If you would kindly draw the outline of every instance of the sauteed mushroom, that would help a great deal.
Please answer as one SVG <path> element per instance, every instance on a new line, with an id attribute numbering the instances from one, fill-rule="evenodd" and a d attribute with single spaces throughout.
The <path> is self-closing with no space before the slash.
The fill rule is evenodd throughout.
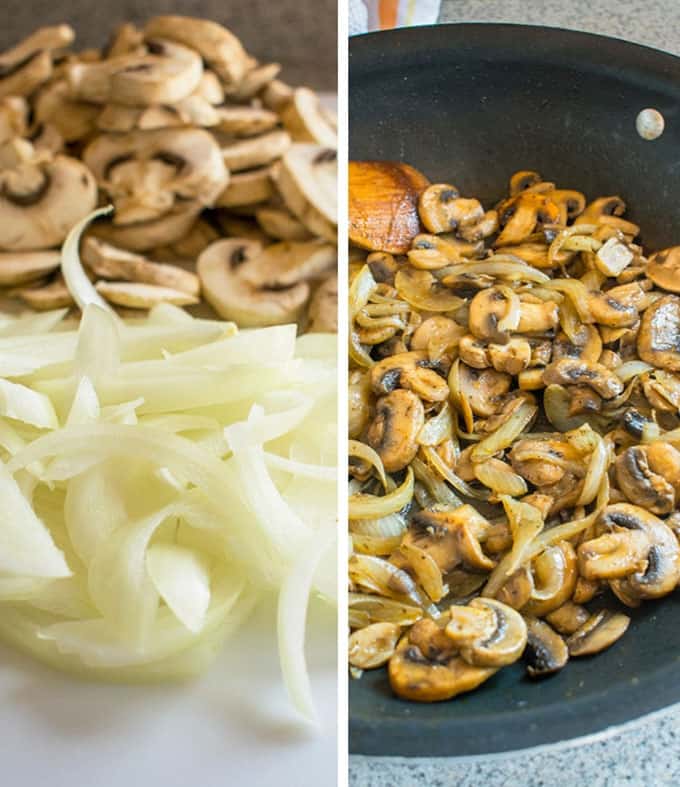
<path id="1" fill-rule="evenodd" d="M 419 200 L 420 219 L 430 234 L 415 234 L 409 248 L 378 248 L 368 257 L 357 252 L 352 261 L 353 294 L 363 285 L 361 305 L 353 316 L 350 358 L 351 436 L 377 450 L 379 457 L 351 467 L 352 484 L 386 501 L 380 526 L 395 534 L 374 547 L 382 549 L 369 593 L 384 601 L 394 598 L 395 587 L 380 589 L 390 574 L 420 612 L 403 625 L 410 628 L 389 660 L 390 683 L 399 697 L 421 701 L 450 698 L 488 678 L 478 673 L 459 683 L 463 663 L 496 670 L 524 655 L 530 677 L 537 677 L 561 670 L 572 656 L 592 655 L 612 645 L 628 629 L 629 617 L 603 609 L 592 614 L 583 606 L 598 598 L 607 606 L 608 590 L 630 608 L 671 593 L 680 583 L 680 527 L 676 521 L 680 487 L 680 290 L 674 283 L 675 247 L 651 256 L 633 241 L 640 229 L 623 217 L 625 205 L 619 197 L 601 197 L 586 205 L 582 192 L 560 188 L 527 170 L 511 178 L 510 195 L 496 207 L 500 233 L 487 239 L 485 231 L 496 219 L 473 200 L 463 199 L 453 186 L 440 183 L 425 188 Z M 404 422 L 404 439 L 383 450 L 384 405 L 392 397 L 418 416 Z M 360 632 L 372 619 L 354 617 L 352 626 Z"/>
<path id="2" fill-rule="evenodd" d="M 399 388 L 380 398 L 376 405 L 376 414 L 367 433 L 367 441 L 378 453 L 387 472 L 393 472 L 403 469 L 413 460 L 418 450 L 417 438 L 425 420 L 424 409 L 421 399 L 411 391 Z"/>

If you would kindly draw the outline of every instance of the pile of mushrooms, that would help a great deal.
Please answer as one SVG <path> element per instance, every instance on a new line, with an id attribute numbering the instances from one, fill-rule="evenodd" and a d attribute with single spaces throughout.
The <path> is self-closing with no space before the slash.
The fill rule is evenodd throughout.
<path id="1" fill-rule="evenodd" d="M 337 327 L 336 122 L 310 88 L 293 88 L 278 79 L 280 65 L 255 61 L 231 32 L 213 21 L 177 16 L 152 17 L 142 30 L 130 24 L 120 26 L 105 49 L 73 52 L 74 31 L 67 25 L 42 28 L 0 57 L 0 288 L 38 310 L 68 306 L 74 302 L 59 272 L 59 248 L 71 228 L 99 205 L 114 204 L 112 218 L 93 224 L 83 242 L 80 255 L 99 293 L 118 308 L 147 309 L 163 301 L 187 307 L 204 299 L 219 316 L 246 326 L 298 322 L 303 330 L 332 331 Z"/>
<path id="2" fill-rule="evenodd" d="M 588 202 L 582 193 L 557 187 L 534 172 L 512 175 L 508 197 L 490 211 L 449 184 L 424 184 L 418 205 L 421 228 L 404 256 L 370 246 L 352 249 L 350 258 L 349 391 L 350 666 L 352 674 L 387 665 L 392 690 L 401 698 L 425 702 L 445 700 L 476 688 L 501 668 L 522 660 L 532 679 L 556 673 L 572 658 L 588 656 L 613 646 L 630 624 L 625 610 L 673 592 L 680 579 L 680 246 L 648 255 L 635 241 L 640 228 L 623 217 L 626 205 L 617 195 Z"/>

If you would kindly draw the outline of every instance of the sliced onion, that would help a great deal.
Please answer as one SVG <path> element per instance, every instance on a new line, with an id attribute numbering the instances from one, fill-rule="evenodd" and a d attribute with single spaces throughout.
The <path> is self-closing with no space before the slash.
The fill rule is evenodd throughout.
<path id="1" fill-rule="evenodd" d="M 430 467 L 417 457 L 411 463 L 415 476 L 427 489 L 436 502 L 441 505 L 451 508 L 457 508 L 464 503 L 439 476 Z"/>
<path id="2" fill-rule="evenodd" d="M 449 266 L 438 271 L 437 275 L 446 283 L 448 277 L 454 278 L 463 274 L 470 275 L 487 275 L 512 281 L 528 281 L 543 284 L 550 281 L 550 277 L 541 271 L 529 265 L 516 256 L 497 254 L 481 262 L 468 262 L 461 264 Z"/>
<path id="3" fill-rule="evenodd" d="M 453 432 L 453 420 L 450 408 L 448 402 L 445 402 L 437 415 L 429 419 L 422 427 L 418 435 L 417 440 L 420 445 L 431 446 L 438 446 L 447 439 L 451 439 Z"/>
<path id="4" fill-rule="evenodd" d="M 348 457 L 356 457 L 370 464 L 376 471 L 385 491 L 389 491 L 395 488 L 394 482 L 386 475 L 382 460 L 376 451 L 366 444 L 357 440 L 349 440 L 348 445 Z"/>
<path id="5" fill-rule="evenodd" d="M 422 450 L 425 457 L 429 463 L 457 492 L 466 497 L 480 500 L 484 500 L 488 499 L 488 491 L 475 489 L 453 472 L 446 464 L 438 453 L 430 446 L 423 446 Z"/>
<path id="6" fill-rule="evenodd" d="M 577 506 L 584 506 L 590 504 L 595 498 L 601 486 L 603 477 L 607 471 L 609 460 L 609 453 L 606 443 L 599 434 L 592 432 L 596 440 L 596 444 L 592 452 L 581 493 L 576 503 Z"/>
<path id="7" fill-rule="evenodd" d="M 403 299 L 412 306 L 418 309 L 429 312 L 447 312 L 456 311 L 465 301 L 442 285 L 440 281 L 428 271 L 406 267 L 398 270 L 395 279 L 395 287 Z"/>
<path id="8" fill-rule="evenodd" d="M 486 461 L 500 451 L 509 447 L 534 418 L 538 410 L 537 406 L 525 400 L 509 418 L 497 429 L 474 446 L 471 452 L 471 460 L 475 463 Z"/>
<path id="9" fill-rule="evenodd" d="M 547 288 L 554 289 L 565 294 L 572 304 L 582 323 L 587 324 L 594 322 L 593 317 L 588 304 L 589 294 L 585 285 L 578 279 L 552 279 L 545 284 Z"/>
<path id="10" fill-rule="evenodd" d="M 412 501 L 414 485 L 414 470 L 409 466 L 406 477 L 400 486 L 383 496 L 379 496 L 362 493 L 358 493 L 350 496 L 348 504 L 349 515 L 350 519 L 377 519 L 398 512 Z"/>

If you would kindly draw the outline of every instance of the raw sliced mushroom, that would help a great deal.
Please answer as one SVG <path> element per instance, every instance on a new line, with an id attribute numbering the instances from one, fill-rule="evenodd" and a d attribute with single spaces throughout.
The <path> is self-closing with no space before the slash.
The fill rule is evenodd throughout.
<path id="1" fill-rule="evenodd" d="M 307 330 L 311 333 L 319 332 L 336 333 L 338 326 L 338 285 L 337 274 L 332 274 L 314 292 L 309 303 L 308 312 L 309 324 Z"/>
<path id="2" fill-rule="evenodd" d="M 334 150 L 313 145 L 295 143 L 283 155 L 274 176 L 276 185 L 287 207 L 308 230 L 318 236 L 334 242 L 337 235 L 336 227 L 337 223 L 337 155 Z"/>
<path id="3" fill-rule="evenodd" d="M 84 151 L 83 158 L 101 186 L 112 198 L 116 209 L 113 220 L 114 226 L 123 230 L 129 224 L 134 235 L 143 236 L 146 224 L 174 217 L 196 216 L 203 206 L 212 206 L 226 184 L 228 176 L 218 147 L 209 132 L 193 128 L 175 128 L 133 132 L 121 135 L 101 134 Z M 157 245 L 174 243 L 188 230 L 183 220 L 173 233 L 172 221 L 168 221 L 165 227 L 166 237 L 148 242 L 142 240 L 131 244 L 129 239 L 116 245 L 144 251 Z"/>
<path id="4" fill-rule="evenodd" d="M 562 669 L 568 663 L 569 653 L 567 645 L 560 635 L 545 621 L 528 616 L 525 620 L 527 631 L 527 645 L 524 654 L 524 658 L 528 675 L 533 678 L 537 678 L 552 674 Z"/>
<path id="5" fill-rule="evenodd" d="M 49 79 L 53 72 L 53 52 L 69 45 L 74 39 L 74 30 L 69 25 L 56 25 L 58 26 L 40 28 L 13 48 L 0 54 L 0 99 L 9 96 L 28 96 Z"/>
<path id="6" fill-rule="evenodd" d="M 240 106 L 222 106 L 217 109 L 218 120 L 217 128 L 220 132 L 237 137 L 247 137 L 256 136 L 272 130 L 279 124 L 279 118 L 276 113 L 260 107 Z"/>
<path id="7" fill-rule="evenodd" d="M 388 673 L 392 690 L 401 698 L 421 702 L 432 702 L 446 700 L 465 692 L 473 690 L 495 673 L 498 669 L 472 666 L 459 656 L 450 644 L 441 641 L 448 638 L 432 621 L 423 620 L 413 626 L 410 632 L 401 639 L 394 654 L 389 661 Z M 413 644 L 413 639 L 417 640 L 421 645 Z"/>
<path id="8" fill-rule="evenodd" d="M 240 42 L 230 31 L 213 21 L 174 15 L 153 17 L 144 27 L 145 38 L 164 38 L 178 42 L 196 51 L 212 70 L 216 72 L 227 87 L 237 86 L 245 76 L 248 63 L 247 55 Z"/>
<path id="9" fill-rule="evenodd" d="M 337 132 L 329 123 L 321 108 L 318 96 L 308 88 L 301 87 L 294 90 L 292 98 L 283 108 L 281 112 L 281 120 L 295 142 L 313 143 L 322 147 L 337 148 Z"/>
<path id="10" fill-rule="evenodd" d="M 16 251 L 43 249 L 58 245 L 62 242 L 73 225 L 94 209 L 97 197 L 96 183 L 88 168 L 76 159 L 61 155 L 42 157 L 36 157 L 30 143 L 23 141 L 22 152 L 13 165 L 5 168 L 0 164 L 0 225 L 4 228 L 0 238 L 0 249 Z"/>
<path id="11" fill-rule="evenodd" d="M 217 207 L 234 207 L 244 205 L 260 204 L 271 199 L 274 193 L 274 188 L 271 176 L 272 172 L 271 167 L 266 166 L 231 175 L 225 190 L 221 193 L 216 202 Z"/>
<path id="12" fill-rule="evenodd" d="M 613 645 L 626 631 L 630 623 L 630 618 L 622 613 L 614 613 L 603 610 L 594 615 L 567 639 L 570 656 L 578 657 L 595 654 Z"/>
<path id="13" fill-rule="evenodd" d="M 274 78 L 262 89 L 261 98 L 264 106 L 276 112 L 281 112 L 292 99 L 294 91 L 290 86 L 278 79 Z"/>
<path id="14" fill-rule="evenodd" d="M 17 291 L 17 296 L 30 307 L 37 311 L 45 311 L 67 307 L 74 305 L 74 300 L 65 283 L 61 274 L 58 274 L 54 280 L 43 286 L 23 288 Z"/>
<path id="15" fill-rule="evenodd" d="M 425 420 L 423 403 L 414 392 L 399 388 L 378 399 L 375 408 L 375 414 L 367 433 L 367 442 L 379 455 L 387 472 L 392 473 L 400 470 L 407 466 L 415 457 L 419 447 L 417 438 Z"/>
<path id="16" fill-rule="evenodd" d="M 140 252 L 145 252 L 166 244 L 174 244 L 185 238 L 195 224 L 200 211 L 200 206 L 190 201 L 188 207 L 176 207 L 164 215 L 154 220 L 124 224 L 120 224 L 100 222 L 94 225 L 90 231 L 94 236 L 119 247 Z"/>
<path id="17" fill-rule="evenodd" d="M 680 371 L 680 297 L 673 295 L 666 295 L 658 300 L 646 309 L 643 314 L 637 341 L 638 353 L 641 359 L 659 368 L 674 371 Z"/>
<path id="18" fill-rule="evenodd" d="M 315 241 L 309 242 L 282 242 L 269 245 L 253 258 L 242 272 L 242 280 L 258 288 L 265 288 L 273 290 L 284 289 L 301 281 L 323 278 L 337 267 L 337 250 L 332 245 Z"/>
<path id="19" fill-rule="evenodd" d="M 287 132 L 282 130 L 274 130 L 260 135 L 243 139 L 230 140 L 222 143 L 222 155 L 224 164 L 231 172 L 238 172 L 268 165 L 281 157 L 291 145 L 291 139 Z"/>
<path id="20" fill-rule="evenodd" d="M 119 306 L 135 309 L 150 309 L 161 303 L 168 303 L 180 306 L 198 304 L 198 298 L 194 295 L 178 290 L 157 285 L 134 282 L 120 282 L 98 281 L 95 285 L 97 291 L 108 301 Z"/>
<path id="21" fill-rule="evenodd" d="M 186 293 L 192 296 L 198 296 L 200 291 L 200 282 L 196 275 L 177 266 L 153 262 L 141 255 L 118 248 L 93 237 L 86 237 L 82 243 L 81 254 L 83 261 L 96 276 L 104 279 L 117 280 L 150 284 Z"/>
<path id="22" fill-rule="evenodd" d="M 32 252 L 18 252 L 0 253 L 0 286 L 4 287 L 21 285 L 38 280 L 54 272 L 60 265 L 62 254 L 58 251 L 34 251 Z"/>
<path id="23" fill-rule="evenodd" d="M 352 633 L 348 643 L 348 655 L 350 664 L 360 669 L 372 669 L 385 665 L 394 653 L 400 633 L 400 626 L 394 623 L 384 622 L 382 623 L 374 623 Z"/>
<path id="24" fill-rule="evenodd" d="M 284 208 L 262 207 L 256 211 L 255 216 L 258 223 L 264 232 L 269 236 L 276 239 L 286 241 L 304 241 L 312 239 L 311 233 L 294 215 Z M 232 180 L 239 176 L 237 175 Z"/>
<path id="25" fill-rule="evenodd" d="M 155 104 L 171 105 L 189 96 L 198 87 L 203 71 L 202 58 L 193 50 L 172 41 L 158 38 L 146 42 L 145 51 L 127 54 L 92 63 L 78 62 L 67 66 L 65 74 L 72 96 L 77 99 L 100 104 L 114 103 L 135 107 L 142 107 Z"/>
<path id="26" fill-rule="evenodd" d="M 262 252 L 262 246 L 259 242 L 246 239 L 228 238 L 212 244 L 202 252 L 197 262 L 197 272 L 201 282 L 202 294 L 221 318 L 233 320 L 243 327 L 282 324 L 297 321 L 310 295 L 310 288 L 308 282 L 302 282 L 280 289 L 258 288 L 247 282 L 243 275 L 252 261 Z"/>
<path id="27" fill-rule="evenodd" d="M 271 104 L 277 104 L 276 100 L 279 96 L 277 92 L 278 85 L 270 91 L 270 87 L 273 83 L 284 84 L 275 79 L 281 70 L 281 65 L 277 63 L 268 63 L 262 64 L 254 63 L 237 86 L 228 89 L 229 96 L 232 100 L 245 102 L 253 99 L 259 94 L 265 106 L 278 111 L 278 107 Z M 292 89 L 285 86 L 290 92 L 292 97 Z"/>
<path id="28" fill-rule="evenodd" d="M 28 125 L 29 107 L 28 103 L 24 98 L 17 96 L 8 96 L 0 100 L 0 145 L 16 137 L 22 137 L 26 135 L 28 131 Z"/>

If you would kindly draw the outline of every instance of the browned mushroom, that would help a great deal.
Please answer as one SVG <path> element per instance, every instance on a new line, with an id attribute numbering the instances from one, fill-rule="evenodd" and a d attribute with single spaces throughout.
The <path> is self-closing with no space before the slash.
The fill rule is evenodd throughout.
<path id="1" fill-rule="evenodd" d="M 630 622 L 630 618 L 622 613 L 613 613 L 603 610 L 594 615 L 567 639 L 570 656 L 586 656 L 599 652 L 613 645 L 626 631 Z"/>
<path id="2" fill-rule="evenodd" d="M 389 662 L 389 678 L 392 689 L 399 697 L 420 702 L 432 702 L 446 700 L 465 692 L 473 690 L 496 672 L 496 668 L 480 667 L 472 666 L 459 656 L 446 636 L 432 621 L 424 620 L 415 624 L 407 635 L 402 638 Z"/>
<path id="3" fill-rule="evenodd" d="M 428 401 L 443 401 L 449 397 L 449 390 L 445 380 L 436 371 L 436 365 L 429 361 L 427 353 L 420 351 L 413 351 L 388 357 L 373 366 L 371 370 L 371 378 L 373 390 L 379 394 L 389 393 L 399 387 L 408 388 L 422 398 Z"/>
<path id="4" fill-rule="evenodd" d="M 379 399 L 376 405 L 376 413 L 367 433 L 367 441 L 378 453 L 387 472 L 395 472 L 404 468 L 413 460 L 418 450 L 417 438 L 425 420 L 423 404 L 420 398 L 411 391 L 400 388 L 392 391 Z"/>
<path id="5" fill-rule="evenodd" d="M 674 247 L 658 252 L 649 258 L 646 270 L 646 274 L 649 279 L 660 288 L 669 292 L 680 293 L 680 247 Z"/>
<path id="6" fill-rule="evenodd" d="M 676 489 L 680 489 L 680 453 L 669 444 L 660 442 L 644 446 L 633 446 L 628 448 L 617 458 L 616 465 L 617 483 L 630 502 L 643 506 L 653 513 L 662 515 L 670 513 L 675 507 Z"/>
<path id="7" fill-rule="evenodd" d="M 638 335 L 637 346 L 638 352 L 641 359 L 659 368 L 674 371 L 680 371 L 680 297 L 673 295 L 666 295 L 655 302 L 644 311 Z"/>
<path id="8" fill-rule="evenodd" d="M 524 654 L 524 658 L 527 665 L 527 672 L 530 677 L 537 678 L 552 674 L 562 669 L 568 661 L 569 653 L 566 643 L 546 622 L 532 617 L 526 617 L 525 621 L 527 630 L 527 646 Z"/>
<path id="9" fill-rule="evenodd" d="M 348 654 L 350 664 L 360 669 L 371 669 L 385 665 L 394 653 L 401 629 L 397 624 L 388 622 L 371 624 L 355 632 L 349 637 Z"/>

